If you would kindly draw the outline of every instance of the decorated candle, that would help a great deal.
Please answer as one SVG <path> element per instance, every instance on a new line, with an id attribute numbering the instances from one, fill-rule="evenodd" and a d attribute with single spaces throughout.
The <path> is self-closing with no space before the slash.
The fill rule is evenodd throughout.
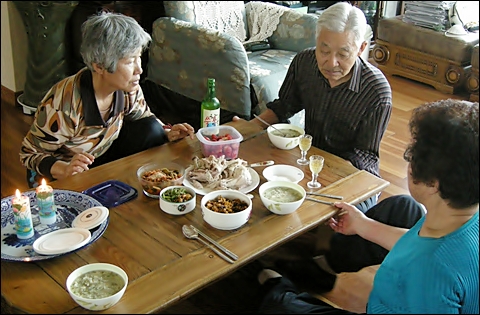
<path id="1" fill-rule="evenodd" d="M 15 196 L 12 200 L 12 206 L 15 222 L 15 228 L 18 239 L 26 239 L 30 238 L 34 236 L 33 224 L 31 215 L 30 202 L 29 197 L 21 195 L 19 190 L 17 188 Z"/>
<path id="2" fill-rule="evenodd" d="M 40 223 L 43 224 L 52 224 L 56 222 L 56 211 L 54 203 L 53 189 L 51 186 L 47 185 L 45 179 L 42 179 L 41 185 L 36 188 L 37 206 L 38 204 Z"/>

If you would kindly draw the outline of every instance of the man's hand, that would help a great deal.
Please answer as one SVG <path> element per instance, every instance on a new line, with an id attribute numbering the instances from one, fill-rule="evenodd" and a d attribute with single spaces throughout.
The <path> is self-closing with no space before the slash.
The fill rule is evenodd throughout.
<path id="1" fill-rule="evenodd" d="M 180 123 L 172 126 L 169 132 L 167 132 L 167 137 L 169 141 L 176 141 L 184 138 L 189 135 L 191 139 L 194 139 L 195 133 L 195 131 L 193 127 L 187 123 Z"/>

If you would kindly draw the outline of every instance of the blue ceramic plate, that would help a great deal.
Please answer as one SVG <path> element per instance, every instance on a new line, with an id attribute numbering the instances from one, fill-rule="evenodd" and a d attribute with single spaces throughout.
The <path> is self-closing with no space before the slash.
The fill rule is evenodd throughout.
<path id="1" fill-rule="evenodd" d="M 92 197 L 101 202 L 104 207 L 110 208 L 114 207 L 131 200 L 137 197 L 138 194 L 136 189 L 127 184 L 117 180 L 110 180 L 99 184 L 84 191 L 83 193 Z"/>
<path id="2" fill-rule="evenodd" d="M 71 224 L 77 215 L 90 208 L 103 205 L 99 201 L 89 196 L 82 193 L 71 191 L 54 189 L 54 199 L 57 211 L 56 223 L 48 225 L 40 224 L 40 220 L 38 214 L 38 207 L 36 201 L 36 195 L 35 191 L 27 191 L 22 194 L 30 198 L 31 211 L 34 230 L 34 236 L 29 239 L 18 239 L 16 235 L 15 228 L 14 217 L 12 209 L 12 200 L 14 196 L 5 197 L 1 201 L 1 259 L 8 261 L 16 261 L 25 262 L 45 260 L 76 251 L 96 241 L 105 231 L 109 222 L 109 218 L 97 227 L 91 230 L 91 238 L 89 242 L 81 247 L 66 253 L 51 255 L 41 255 L 36 253 L 33 248 L 34 241 L 43 235 L 57 230 L 71 227 Z"/>

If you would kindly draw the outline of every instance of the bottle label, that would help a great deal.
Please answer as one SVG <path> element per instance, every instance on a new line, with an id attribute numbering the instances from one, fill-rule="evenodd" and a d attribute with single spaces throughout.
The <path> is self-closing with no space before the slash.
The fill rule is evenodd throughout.
<path id="1" fill-rule="evenodd" d="M 202 128 L 204 127 L 208 127 L 219 126 L 220 122 L 220 109 L 210 110 L 203 109 L 202 122 Z"/>

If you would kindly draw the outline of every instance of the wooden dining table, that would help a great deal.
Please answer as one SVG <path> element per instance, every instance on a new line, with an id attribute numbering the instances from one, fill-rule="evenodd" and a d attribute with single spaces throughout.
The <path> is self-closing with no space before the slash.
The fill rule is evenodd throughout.
<path id="1" fill-rule="evenodd" d="M 272 250 L 323 223 L 337 213 L 334 206 L 305 200 L 298 210 L 288 215 L 278 215 L 271 212 L 263 205 L 258 194 L 258 187 L 251 192 L 254 196 L 252 213 L 247 223 L 238 229 L 226 231 L 213 228 L 203 221 L 200 205 L 201 195 L 197 195 L 196 208 L 188 214 L 177 216 L 165 213 L 159 207 L 159 200 L 145 196 L 135 174 L 137 169 L 145 163 L 173 161 L 186 167 L 191 166 L 193 156 L 203 157 L 199 140 L 187 138 L 169 143 L 106 164 L 68 178 L 50 183 L 53 188 L 81 192 L 104 181 L 118 180 L 138 189 L 138 197 L 125 203 L 109 209 L 109 224 L 103 235 L 89 245 L 76 251 L 50 259 L 31 262 L 1 261 L 1 293 L 6 307 L 13 312 L 30 313 L 92 313 L 75 303 L 66 290 L 66 279 L 71 272 L 83 265 L 100 262 L 118 265 L 126 271 L 129 281 L 125 294 L 118 303 L 106 310 L 97 313 L 121 313 L 126 314 L 159 312 L 205 288 Z M 389 182 L 351 165 L 348 161 L 312 146 L 307 155 L 320 154 L 325 158 L 324 167 L 317 178 L 322 185 L 316 192 L 343 196 L 345 202 L 356 204 L 380 192 L 388 186 Z M 243 135 L 238 157 L 250 163 L 272 159 L 277 164 L 290 164 L 302 169 L 306 177 L 299 183 L 308 191 L 306 184 L 312 178 L 308 166 L 298 166 L 296 160 L 301 156 L 298 147 L 290 150 L 281 150 L 272 145 L 265 130 L 253 123 L 242 120 L 227 123 Z M 227 262 L 202 243 L 185 237 L 182 233 L 183 224 L 191 224 L 240 257 L 232 264 Z M 265 182 L 261 168 L 255 168 L 260 178 L 259 186 Z"/>

